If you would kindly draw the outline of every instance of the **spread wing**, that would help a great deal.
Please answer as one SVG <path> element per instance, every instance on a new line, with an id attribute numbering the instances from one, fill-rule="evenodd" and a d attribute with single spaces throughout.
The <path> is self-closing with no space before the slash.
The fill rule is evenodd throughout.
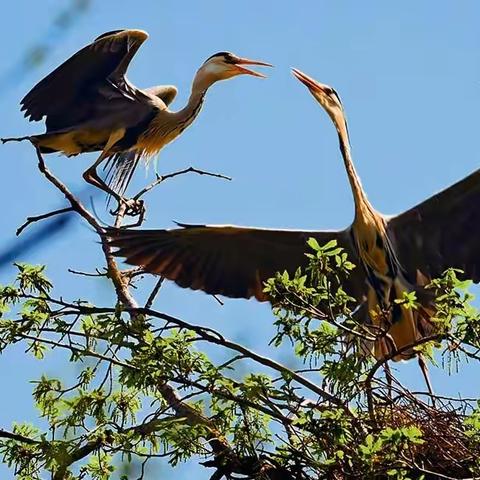
<path id="1" fill-rule="evenodd" d="M 409 210 L 388 220 L 389 235 L 393 238 L 396 252 L 400 262 L 412 279 L 416 278 L 417 269 L 430 278 L 437 278 L 448 268 L 454 267 L 464 270 L 466 278 L 472 279 L 476 283 L 480 282 L 480 169 L 467 177 Z"/>
<path id="2" fill-rule="evenodd" d="M 57 131 L 78 123 L 91 115 L 90 111 L 92 99 L 96 97 L 101 89 L 109 85 L 115 90 L 128 89 L 129 85 L 124 76 L 131 60 L 141 45 L 149 37 L 146 32 L 139 30 L 116 30 L 102 35 L 76 53 L 41 81 L 22 99 L 21 104 L 26 117 L 33 121 L 39 121 L 46 115 L 47 131 Z M 113 95 L 110 91 L 107 95 Z"/>
<path id="3" fill-rule="evenodd" d="M 316 232 L 283 230 L 273 230 L 231 226 L 198 226 L 182 225 L 183 228 L 168 230 L 126 230 L 108 229 L 107 233 L 111 246 L 119 248 L 114 255 L 124 257 L 127 263 L 144 267 L 146 271 L 158 274 L 176 282 L 179 286 L 234 298 L 249 298 L 253 296 L 260 301 L 268 300 L 263 292 L 265 280 L 286 269 L 292 275 L 299 266 L 305 266 L 308 260 L 304 254 L 308 249 L 305 241 L 314 236 L 321 245 L 333 239 L 346 250 L 351 261 L 357 265 L 345 286 L 348 293 L 358 299 L 362 299 L 366 288 L 363 270 L 359 263 L 350 239 L 349 230 Z"/>

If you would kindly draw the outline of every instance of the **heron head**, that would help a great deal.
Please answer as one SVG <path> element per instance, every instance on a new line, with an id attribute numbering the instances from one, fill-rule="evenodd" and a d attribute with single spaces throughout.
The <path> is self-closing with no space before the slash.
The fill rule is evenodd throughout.
<path id="1" fill-rule="evenodd" d="M 236 76 L 245 74 L 263 78 L 266 76 L 262 74 L 245 67 L 245 65 L 255 65 L 272 67 L 271 64 L 261 61 L 252 60 L 240 57 L 230 52 L 219 52 L 208 58 L 200 68 L 199 73 L 209 78 L 213 81 L 225 80 Z"/>
<path id="2" fill-rule="evenodd" d="M 339 122 L 340 118 L 344 118 L 344 112 L 342 103 L 338 94 L 332 87 L 321 83 L 297 69 L 293 68 L 292 71 L 294 76 L 308 88 L 310 92 L 314 97 L 322 106 L 324 108 L 335 123 Z"/>

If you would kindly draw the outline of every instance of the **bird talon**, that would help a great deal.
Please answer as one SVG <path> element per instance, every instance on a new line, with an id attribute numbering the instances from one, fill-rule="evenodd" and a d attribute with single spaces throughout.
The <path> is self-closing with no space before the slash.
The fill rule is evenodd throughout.
<path id="1" fill-rule="evenodd" d="M 145 211 L 144 201 L 142 200 L 131 199 L 127 201 L 127 204 L 126 215 L 134 217 L 135 216 L 143 215 Z"/>
<path id="2" fill-rule="evenodd" d="M 119 215 L 117 214 L 122 213 L 126 216 L 132 216 L 130 217 L 140 216 L 144 215 L 145 211 L 144 201 L 135 199 L 127 199 L 121 198 L 117 200 L 119 201 L 118 206 L 115 210 L 110 210 L 110 213 L 114 216 Z"/>

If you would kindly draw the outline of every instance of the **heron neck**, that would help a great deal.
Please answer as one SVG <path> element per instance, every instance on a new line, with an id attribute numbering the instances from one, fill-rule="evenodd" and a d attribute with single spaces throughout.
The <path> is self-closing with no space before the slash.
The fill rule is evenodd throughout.
<path id="1" fill-rule="evenodd" d="M 193 122 L 200 111 L 203 105 L 204 98 L 208 89 L 215 83 L 217 79 L 210 75 L 207 75 L 200 69 L 195 76 L 192 85 L 191 93 L 188 101 L 184 108 L 179 111 L 174 113 L 175 120 L 181 128 L 181 131 Z"/>
<path id="2" fill-rule="evenodd" d="M 352 159 L 347 127 L 346 126 L 346 121 L 339 123 L 335 122 L 338 133 L 340 148 L 353 196 L 355 205 L 355 215 L 356 219 L 362 218 L 369 214 L 374 213 L 374 210 L 367 198 L 367 197 L 362 187 L 360 179 L 355 169 Z"/>
<path id="3" fill-rule="evenodd" d="M 180 127 L 180 131 L 182 131 L 192 123 L 195 119 L 199 113 L 203 105 L 204 98 L 207 90 L 196 90 L 192 89 L 192 91 L 188 101 L 184 108 L 174 113 L 175 121 L 176 125 Z"/>

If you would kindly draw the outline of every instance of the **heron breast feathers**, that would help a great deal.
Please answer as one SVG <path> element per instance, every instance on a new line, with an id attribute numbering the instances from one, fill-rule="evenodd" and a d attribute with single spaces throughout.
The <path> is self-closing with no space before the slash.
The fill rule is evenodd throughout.
<path id="1" fill-rule="evenodd" d="M 149 158 L 155 155 L 166 145 L 174 140 L 181 132 L 174 129 L 168 131 L 164 125 L 153 122 L 148 129 L 138 140 L 134 148 L 137 150 L 142 152 L 142 156 Z"/>

